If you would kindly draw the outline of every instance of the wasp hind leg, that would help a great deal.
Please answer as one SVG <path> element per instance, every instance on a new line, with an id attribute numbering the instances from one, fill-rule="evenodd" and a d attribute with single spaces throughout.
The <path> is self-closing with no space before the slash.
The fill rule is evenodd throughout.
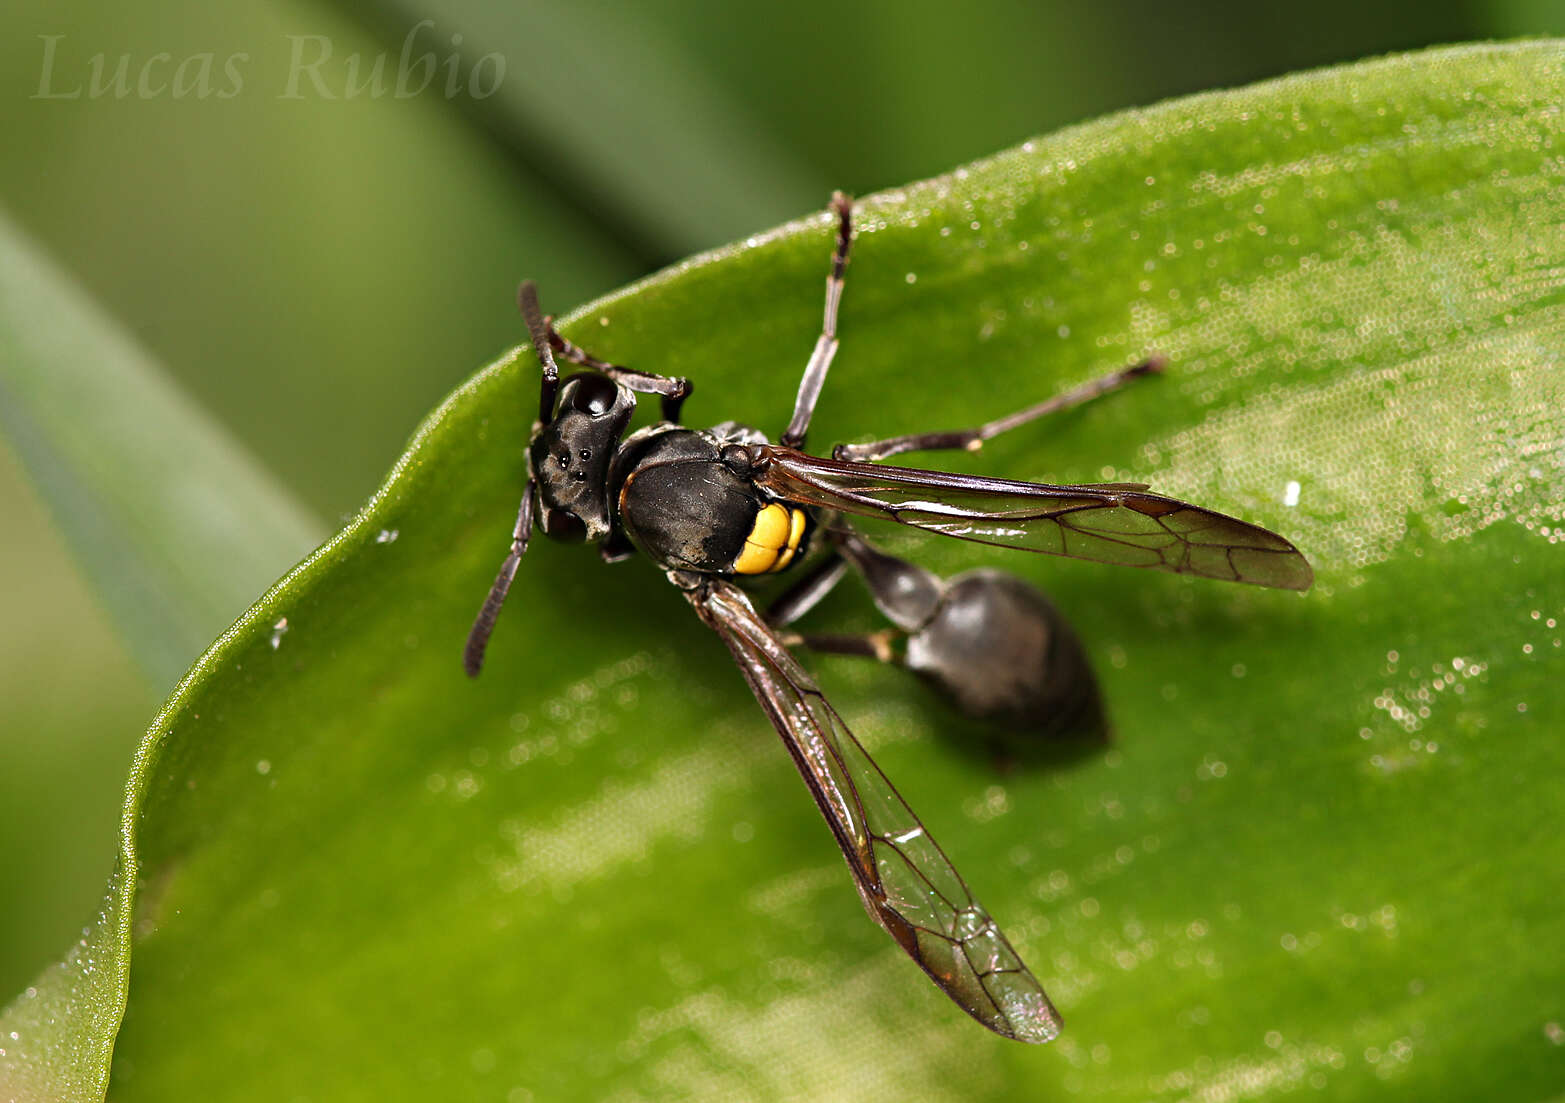
<path id="1" fill-rule="evenodd" d="M 791 586 L 768 605 L 765 614 L 766 621 L 772 628 L 780 630 L 792 624 L 811 610 L 830 593 L 846 574 L 850 566 L 834 545 L 831 550 L 794 582 Z M 830 539 L 834 535 L 828 530 L 826 534 Z"/>
<path id="2" fill-rule="evenodd" d="M 1162 357 L 1153 357 L 1093 380 L 1036 404 L 971 429 L 911 434 L 860 444 L 839 444 L 833 451 L 834 459 L 863 462 L 881 460 L 905 452 L 943 450 L 978 450 L 985 441 L 1034 420 L 1081 405 L 1121 388 L 1133 380 L 1162 371 L 1166 363 Z"/>
<path id="3" fill-rule="evenodd" d="M 1094 671 L 1077 634 L 1048 598 L 1031 584 L 1006 572 L 982 568 L 944 579 L 923 568 L 876 549 L 852 530 L 833 530 L 833 552 L 768 608 L 768 621 L 775 627 L 786 627 L 816 605 L 850 568 L 863 580 L 874 602 L 893 627 L 865 634 L 781 633 L 785 643 L 824 653 L 871 658 L 910 670 L 962 713 L 1005 734 L 991 740 L 1008 760 L 1056 757 L 1064 747 L 1086 749 L 1107 737 L 1105 712 Z"/>

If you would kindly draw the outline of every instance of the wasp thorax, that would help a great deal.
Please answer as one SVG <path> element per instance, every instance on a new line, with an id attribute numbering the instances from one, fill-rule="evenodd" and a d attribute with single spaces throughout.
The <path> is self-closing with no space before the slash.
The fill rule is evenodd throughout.
<path id="1" fill-rule="evenodd" d="M 743 459 L 742 472 L 749 472 L 748 452 L 725 435 L 674 429 L 659 432 L 644 443 L 619 490 L 619 516 L 631 540 L 661 566 L 720 574 L 757 574 L 779 572 L 801 557 L 808 529 L 808 516 L 799 508 L 768 500 L 745 474 L 735 470 L 736 462 Z"/>

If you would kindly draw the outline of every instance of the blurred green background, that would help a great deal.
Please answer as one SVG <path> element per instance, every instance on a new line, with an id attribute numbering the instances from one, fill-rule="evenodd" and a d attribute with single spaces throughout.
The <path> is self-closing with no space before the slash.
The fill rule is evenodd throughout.
<path id="1" fill-rule="evenodd" d="M 560 311 L 688 255 L 820 208 L 833 186 L 863 193 L 932 175 L 1039 134 L 1123 107 L 1374 54 L 1445 42 L 1565 32 L 1565 0 L 1375 6 L 1334 0 L 1296 9 L 1242 3 L 1033 5 L 981 0 L 955 8 L 916 0 L 749 6 L 720 2 L 502 4 L 492 0 L 341 5 L 275 0 L 221 6 L 166 0 L 127 5 L 19 0 L 0 19 L 0 205 L 330 530 L 372 491 L 418 420 L 448 389 L 521 337 L 512 294 L 519 277 L 537 277 L 552 308 Z M 9 451 L 0 450 L 0 1003 L 61 952 L 96 906 L 112 859 L 122 784 L 135 743 L 171 684 L 116 637 Z M 346 95 L 351 55 L 363 71 L 384 52 L 390 81 L 411 34 L 414 57 L 431 51 L 440 65 L 430 88 L 416 97 Z M 156 91 L 183 59 L 213 55 L 207 95 Z M 494 95 L 444 94 L 449 58 L 461 75 L 505 73 Z M 129 94 L 92 96 L 95 63 L 109 80 L 123 57 Z M 295 55 L 317 60 L 322 81 L 289 78 Z M 152 96 L 135 87 L 149 61 Z"/>

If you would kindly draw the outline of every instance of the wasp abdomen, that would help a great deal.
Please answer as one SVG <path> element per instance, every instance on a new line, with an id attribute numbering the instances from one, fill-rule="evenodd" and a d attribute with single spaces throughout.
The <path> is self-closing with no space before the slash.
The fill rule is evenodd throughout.
<path id="1" fill-rule="evenodd" d="M 1074 631 L 1044 595 L 1025 581 L 1000 571 L 980 569 L 950 578 L 933 612 L 908 638 L 905 664 L 972 717 L 993 721 L 1014 732 L 1049 734 L 1101 734 L 1106 727 L 1094 672 Z"/>

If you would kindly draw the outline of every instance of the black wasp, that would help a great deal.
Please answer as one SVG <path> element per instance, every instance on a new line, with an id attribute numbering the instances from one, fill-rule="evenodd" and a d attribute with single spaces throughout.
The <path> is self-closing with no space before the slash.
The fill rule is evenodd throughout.
<path id="1" fill-rule="evenodd" d="M 800 643 L 903 663 L 924 675 L 967 713 L 1015 724 L 1047 725 L 1053 712 L 1085 707 L 1092 676 L 1063 623 L 1033 588 L 999 571 L 975 571 L 948 581 L 869 546 L 843 515 L 877 518 L 989 545 L 1296 590 L 1311 586 L 1312 568 L 1288 540 L 1256 526 L 1128 484 L 1059 486 L 886 466 L 873 462 L 908 450 L 975 449 L 1000 432 L 1095 397 L 1159 366 L 1151 360 L 974 429 L 903 436 L 869 444 L 837 446 L 830 459 L 803 452 L 808 425 L 838 344 L 836 327 L 852 233 L 850 201 L 838 193 L 832 200 L 837 242 L 827 283 L 823 329 L 804 372 L 791 420 L 778 443 L 732 421 L 699 431 L 678 424 L 690 381 L 639 372 L 598 360 L 562 337 L 541 313 L 533 283 L 521 285 L 520 303 L 542 371 L 539 417 L 528 449 L 529 470 L 509 553 L 468 637 L 464 665 L 474 677 L 535 522 L 553 539 L 597 542 L 608 562 L 641 552 L 658 565 L 727 646 L 800 771 L 844 855 L 865 908 L 945 993 L 977 1020 L 1003 1036 L 1036 1044 L 1057 1037 L 1062 1021 L 1041 987 L 940 849 L 788 649 Z M 862 578 L 896 631 L 855 638 L 782 634 L 851 569 Z M 819 562 L 763 616 L 735 580 L 789 570 L 803 559 L 812 536 L 827 547 Z M 660 395 L 662 421 L 624 437 L 638 393 Z M 585 369 L 560 382 L 556 354 Z"/>

